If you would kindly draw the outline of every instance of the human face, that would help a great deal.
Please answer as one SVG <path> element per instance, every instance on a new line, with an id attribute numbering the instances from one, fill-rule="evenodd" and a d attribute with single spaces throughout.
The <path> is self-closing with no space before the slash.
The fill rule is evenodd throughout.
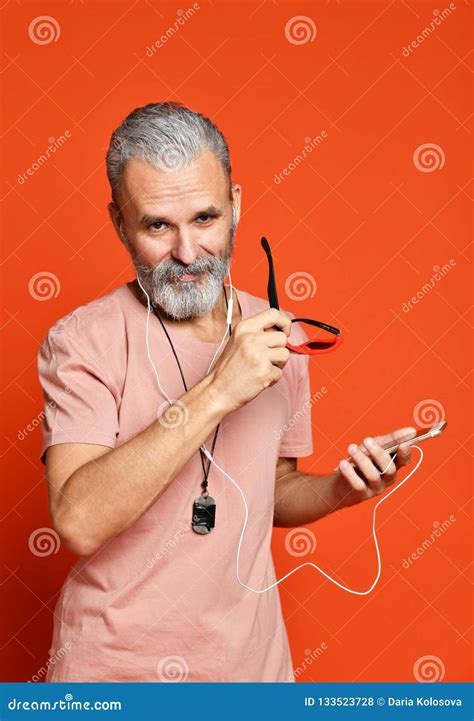
<path id="1" fill-rule="evenodd" d="M 235 232 L 240 210 L 240 186 L 233 185 L 231 199 L 226 175 L 214 153 L 206 148 L 189 166 L 173 171 L 160 169 L 138 159 L 129 160 L 124 171 L 120 193 L 120 210 L 109 207 L 113 219 L 131 255 L 138 277 L 153 303 L 168 317 L 174 320 L 187 320 L 209 313 L 218 301 L 228 271 L 233 250 Z"/>

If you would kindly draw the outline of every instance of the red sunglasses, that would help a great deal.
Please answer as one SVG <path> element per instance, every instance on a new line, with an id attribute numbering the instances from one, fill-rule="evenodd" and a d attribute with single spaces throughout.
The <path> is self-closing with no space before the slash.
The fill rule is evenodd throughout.
<path id="1" fill-rule="evenodd" d="M 299 345 L 294 345 L 287 343 L 287 348 L 291 351 L 300 354 L 312 355 L 329 352 L 334 350 L 342 344 L 343 340 L 340 330 L 328 324 L 315 320 L 303 318 L 293 318 L 290 322 L 297 322 L 315 326 L 336 337 L 332 338 L 330 336 L 314 338 Z M 268 241 L 265 237 L 261 237 L 261 244 L 266 254 L 269 267 L 269 277 L 267 290 L 270 307 L 275 308 L 279 310 L 279 306 L 276 287 L 275 275 L 272 256 Z"/>

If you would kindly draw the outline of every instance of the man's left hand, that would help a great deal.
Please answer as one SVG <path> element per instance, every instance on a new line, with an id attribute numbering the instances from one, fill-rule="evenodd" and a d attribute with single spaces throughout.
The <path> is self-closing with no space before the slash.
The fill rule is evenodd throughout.
<path id="1" fill-rule="evenodd" d="M 392 456 L 381 446 L 391 442 L 396 444 L 397 439 L 412 438 L 416 435 L 416 429 L 412 427 L 405 427 L 385 435 L 368 437 L 359 445 L 352 443 L 348 446 L 348 452 L 354 465 L 346 460 L 341 461 L 334 475 L 334 496 L 338 507 L 350 506 L 380 494 L 396 481 L 398 469 L 408 464 L 411 459 L 410 446 L 406 443 L 400 444 L 393 462 L 388 465 Z M 387 468 L 384 475 L 380 472 Z"/>

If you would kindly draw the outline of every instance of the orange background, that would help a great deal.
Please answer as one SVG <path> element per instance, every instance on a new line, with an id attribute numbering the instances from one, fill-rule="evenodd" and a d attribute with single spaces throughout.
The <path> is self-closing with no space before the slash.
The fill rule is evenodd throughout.
<path id="1" fill-rule="evenodd" d="M 38 426 L 21 441 L 18 433 L 40 416 L 42 404 L 35 357 L 47 329 L 60 317 L 133 278 L 132 266 L 109 221 L 106 207 L 109 197 L 104 158 L 111 132 L 134 107 L 169 98 L 211 116 L 230 144 L 234 181 L 243 185 L 243 213 L 237 234 L 232 276 L 236 287 L 266 297 L 266 262 L 258 239 L 265 233 L 273 248 L 282 307 L 295 313 L 325 320 L 343 329 L 345 342 L 337 352 L 310 359 L 312 390 L 326 386 L 327 392 L 312 408 L 315 454 L 298 462 L 301 469 L 313 473 L 328 473 L 346 453 L 348 443 L 413 423 L 417 403 L 445 415 L 450 425 L 442 438 L 424 444 L 425 461 L 418 473 L 379 510 L 379 537 L 383 562 L 381 581 L 369 597 L 350 596 L 307 567 L 279 586 L 298 681 L 412 681 L 415 661 L 428 654 L 441 660 L 445 681 L 468 680 L 470 664 L 470 475 L 473 443 L 468 399 L 472 383 L 470 347 L 470 286 L 472 171 L 468 160 L 472 147 L 470 7 L 462 0 L 438 28 L 406 57 L 402 52 L 446 5 L 410 0 L 383 2 L 224 2 L 200 0 L 198 11 L 151 58 L 146 51 L 191 5 L 172 2 L 10 2 L 3 5 L 3 122 L 4 304 L 2 330 L 4 354 L 2 381 L 4 419 L 2 544 L 7 551 L 1 577 L 5 608 L 2 636 L 3 681 L 27 681 L 46 662 L 51 638 L 54 604 L 68 569 L 76 559 L 65 550 L 37 558 L 27 547 L 31 532 L 50 525 Z M 376 559 L 370 531 L 372 500 L 311 525 L 318 546 L 313 554 L 296 558 L 285 550 L 286 529 L 275 530 L 273 545 L 278 576 L 309 559 L 352 588 L 367 589 L 376 574 Z M 31 21 L 39 15 L 53 15 L 61 30 L 57 40 L 40 46 L 27 32 Z M 412 160 L 416 148 L 427 143 L 438 145 L 445 164 L 432 172 L 421 172 Z M 61 287 L 57 297 L 36 300 L 29 290 L 31 278 L 43 272 L 54 273 Z M 287 22 L 296 15 L 310 16 L 317 35 L 300 45 L 284 35 Z M 300 302 L 285 291 L 291 274 L 310 273 L 318 291 Z M 328 137 L 278 185 L 273 179 L 302 151 L 306 139 L 324 131 Z M 401 564 L 451 513 L 457 520 L 407 570 Z M 67 129 L 71 138 L 22 185 L 17 178 Z M 408 313 L 402 307 L 430 280 L 434 268 L 452 260 L 456 264 Z M 328 647 L 317 659 L 310 656 L 323 643 Z"/>

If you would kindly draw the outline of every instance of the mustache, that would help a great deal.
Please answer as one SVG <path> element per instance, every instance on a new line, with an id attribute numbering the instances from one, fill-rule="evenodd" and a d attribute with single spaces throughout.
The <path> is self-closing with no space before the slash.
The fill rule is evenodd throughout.
<path id="1" fill-rule="evenodd" d="M 194 275 L 198 275 L 208 272 L 212 274 L 218 274 L 228 267 L 233 253 L 233 238 L 231 238 L 222 256 L 204 255 L 197 257 L 191 264 L 185 264 L 173 258 L 160 262 L 154 266 L 147 265 L 143 263 L 139 255 L 132 253 L 132 260 L 136 270 L 149 277 L 161 283 L 175 280 L 180 276 L 187 273 Z"/>
<path id="2" fill-rule="evenodd" d="M 187 265 L 171 260 L 162 262 L 154 266 L 148 266 L 139 262 L 134 263 L 137 270 L 148 277 L 152 277 L 161 283 L 175 280 L 180 276 L 187 273 L 194 275 L 199 275 L 208 272 L 212 273 L 217 271 L 222 265 L 222 259 L 215 259 L 202 256 L 202 257 L 197 259 L 191 264 Z"/>
<path id="3" fill-rule="evenodd" d="M 175 279 L 184 274 L 187 273 L 194 275 L 198 275 L 208 271 L 212 271 L 218 264 L 204 257 L 196 259 L 192 264 L 187 266 L 175 261 L 167 261 L 159 266 L 163 278 Z M 158 266 L 154 269 L 158 271 Z"/>

